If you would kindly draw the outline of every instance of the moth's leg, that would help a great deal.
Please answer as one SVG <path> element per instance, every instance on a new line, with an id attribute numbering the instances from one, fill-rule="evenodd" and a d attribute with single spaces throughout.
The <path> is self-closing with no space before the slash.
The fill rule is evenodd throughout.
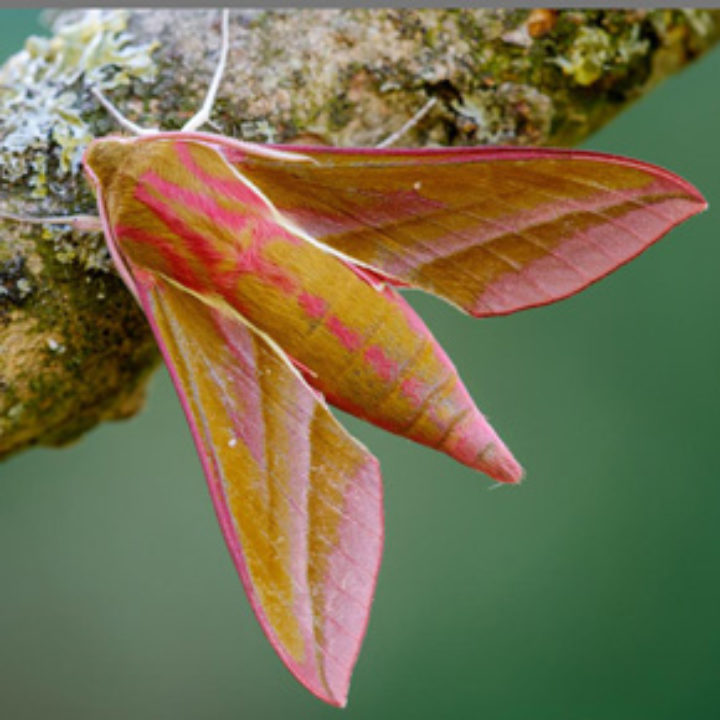
<path id="1" fill-rule="evenodd" d="M 27 216 L 6 212 L 0 212 L 0 220 L 9 220 L 17 222 L 34 224 L 67 225 L 74 230 L 81 232 L 101 232 L 103 229 L 101 221 L 99 217 L 91 215 L 46 216 L 45 217 L 31 216 Z"/>
<path id="2" fill-rule="evenodd" d="M 94 95 L 103 106 L 118 123 L 122 127 L 134 135 L 149 135 L 158 132 L 158 129 L 152 128 L 143 128 L 134 123 L 123 115 L 102 93 L 99 88 L 93 87 L 91 90 Z"/>
<path id="3" fill-rule="evenodd" d="M 225 69 L 229 48 L 229 11 L 227 8 L 222 10 L 221 22 L 222 32 L 222 37 L 219 60 L 211 83 L 202 106 L 196 114 L 183 126 L 182 130 L 189 132 L 194 131 L 209 121 L 210 116 Z"/>
<path id="4" fill-rule="evenodd" d="M 414 126 L 434 107 L 437 102 L 437 98 L 433 97 L 428 100 L 406 123 L 376 146 L 378 149 L 389 147 L 392 145 Z"/>

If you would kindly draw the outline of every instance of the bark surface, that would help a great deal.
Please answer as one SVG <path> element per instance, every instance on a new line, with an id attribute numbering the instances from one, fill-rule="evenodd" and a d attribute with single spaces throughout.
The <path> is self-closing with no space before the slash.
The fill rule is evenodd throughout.
<path id="1" fill-rule="evenodd" d="M 350 9 L 346 10 L 238 10 L 231 13 L 231 58 L 212 117 L 213 130 L 255 142 L 318 142 L 336 145 L 374 145 L 398 129 L 432 97 L 435 105 L 398 143 L 403 145 L 496 144 L 572 145 L 579 142 L 662 79 L 708 50 L 720 38 L 720 10 L 384 10 Z M 178 129 L 199 107 L 218 58 L 219 16 L 211 11 L 85 11 L 58 12 L 52 19 L 52 38 L 34 38 L 0 70 L 0 125 L 1 211 L 34 215 L 94 213 L 94 201 L 80 169 L 81 152 L 91 138 L 118 131 L 115 124 L 89 90 L 98 85 L 126 115 L 141 125 Z M 59 226 L 33 226 L 4 219 L 0 229 L 0 458 L 37 443 L 55 445 L 71 441 L 101 420 L 127 417 L 141 408 L 145 381 L 160 359 L 144 318 L 112 269 L 102 237 Z"/>

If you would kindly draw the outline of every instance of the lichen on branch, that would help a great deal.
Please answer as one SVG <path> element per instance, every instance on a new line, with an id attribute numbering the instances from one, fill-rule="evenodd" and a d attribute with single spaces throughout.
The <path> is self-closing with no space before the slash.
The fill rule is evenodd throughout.
<path id="1" fill-rule="evenodd" d="M 374 145 L 399 128 L 433 97 L 436 103 L 400 140 L 405 145 L 510 144 L 571 145 L 580 141 L 661 80 L 710 48 L 720 36 L 720 10 L 484 10 L 480 9 L 390 10 L 242 10 L 232 11 L 230 60 L 209 129 L 255 142 L 318 142 L 336 145 Z M 178 129 L 199 107 L 218 57 L 220 16 L 214 11 L 133 10 L 125 11 L 74 10 L 55 13 L 50 38 L 32 38 L 0 71 L 0 149 L 0 210 L 32 216 L 94 212 L 94 201 L 80 169 L 81 153 L 91 138 L 118 131 L 115 124 L 90 91 L 97 86 L 136 123 Z M 61 444 L 77 437 L 101 420 L 129 416 L 141 406 L 144 383 L 159 358 L 143 316 L 113 271 L 102 237 L 59 226 L 40 227 L 4 220 L 0 226 L 0 458 L 33 444 Z"/>

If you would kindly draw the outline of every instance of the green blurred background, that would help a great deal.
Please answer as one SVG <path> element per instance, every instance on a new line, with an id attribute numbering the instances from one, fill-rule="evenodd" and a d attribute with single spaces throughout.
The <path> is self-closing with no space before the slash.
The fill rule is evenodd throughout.
<path id="1" fill-rule="evenodd" d="M 720 488 L 718 467 L 720 388 L 720 137 L 720 52 L 715 52 L 638 103 L 586 145 L 594 149 L 629 155 L 669 167 L 702 188 L 712 211 L 687 223 L 631 265 L 568 302 L 504 318 L 474 322 L 433 299 L 412 298 L 454 359 L 472 392 L 529 472 L 523 487 L 489 492 L 488 480 L 440 455 L 354 421 L 348 425 L 381 459 L 386 485 L 387 545 L 373 612 L 344 718 L 353 719 L 414 718 L 490 718 L 494 720 L 628 720 L 720 717 Z M 147 409 L 131 422 L 102 426 L 71 449 L 29 451 L 0 467 L 0 718 L 144 719 L 333 718 L 340 713 L 313 698 L 290 677 L 266 642 L 249 608 L 221 538 L 180 406 L 164 371 L 154 379 Z M 0 55 L 19 50 L 27 34 L 42 31 L 35 11 L 5 11 L 0 18 Z"/>

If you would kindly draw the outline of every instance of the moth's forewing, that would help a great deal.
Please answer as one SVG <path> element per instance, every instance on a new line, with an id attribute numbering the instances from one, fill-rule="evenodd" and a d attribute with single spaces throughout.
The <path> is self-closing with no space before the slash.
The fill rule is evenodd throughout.
<path id="1" fill-rule="evenodd" d="M 503 314 L 559 300 L 580 290 L 632 259 L 674 226 L 707 207 L 703 198 L 692 185 L 666 170 L 635 160 L 597 153 L 560 150 L 511 148 L 473 148 L 405 151 L 377 151 L 307 147 L 297 149 L 309 159 L 305 162 L 285 163 L 267 157 L 234 150 L 230 142 L 224 152 L 240 171 L 261 189 L 288 220 L 330 248 L 385 275 L 441 296 L 475 316 Z"/>

